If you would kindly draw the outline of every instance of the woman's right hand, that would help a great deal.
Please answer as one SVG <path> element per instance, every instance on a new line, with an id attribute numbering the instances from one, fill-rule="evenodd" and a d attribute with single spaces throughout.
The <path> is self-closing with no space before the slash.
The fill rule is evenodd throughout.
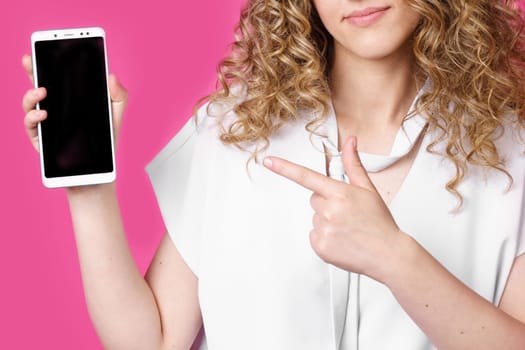
<path id="1" fill-rule="evenodd" d="M 46 110 L 37 110 L 35 105 L 46 97 L 46 89 L 42 87 L 29 89 L 25 94 L 23 98 L 23 109 L 25 113 L 24 123 L 28 137 L 34 148 L 39 152 L 38 123 L 48 118 Z M 112 105 L 114 134 L 116 143 L 118 139 L 118 135 L 122 118 L 127 102 L 127 91 L 119 82 L 115 75 L 110 74 L 108 82 Z M 32 60 L 30 55 L 24 55 L 22 58 L 22 64 L 27 73 L 32 84 L 34 79 L 32 65 Z"/>

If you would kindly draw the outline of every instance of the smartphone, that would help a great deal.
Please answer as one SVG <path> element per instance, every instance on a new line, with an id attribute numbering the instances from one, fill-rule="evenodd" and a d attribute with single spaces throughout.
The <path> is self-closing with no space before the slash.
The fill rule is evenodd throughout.
<path id="1" fill-rule="evenodd" d="M 37 105 L 37 109 L 47 110 L 47 118 L 38 125 L 42 182 L 47 187 L 68 187 L 113 182 L 116 176 L 111 103 L 108 85 L 108 70 L 105 31 L 99 27 L 79 28 L 38 31 L 31 34 L 34 81 L 35 87 L 45 87 L 48 96 Z"/>

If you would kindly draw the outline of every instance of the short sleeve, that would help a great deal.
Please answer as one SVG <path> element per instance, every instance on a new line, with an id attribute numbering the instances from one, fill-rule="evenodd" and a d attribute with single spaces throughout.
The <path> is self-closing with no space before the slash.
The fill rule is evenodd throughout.
<path id="1" fill-rule="evenodd" d="M 164 222 L 169 235 L 186 263 L 194 273 L 198 276 L 199 246 L 199 232 L 189 224 L 194 221 L 196 214 L 191 210 L 192 194 L 192 187 L 197 179 L 192 179 L 193 159 L 197 135 L 194 119 L 190 118 L 183 127 L 155 157 L 146 167 L 146 171 L 149 175 Z"/>

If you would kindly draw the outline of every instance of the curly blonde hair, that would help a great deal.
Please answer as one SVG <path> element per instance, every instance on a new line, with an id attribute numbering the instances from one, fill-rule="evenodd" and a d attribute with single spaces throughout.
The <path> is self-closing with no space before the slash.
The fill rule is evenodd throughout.
<path id="1" fill-rule="evenodd" d="M 462 200 L 457 188 L 467 172 L 469 165 L 478 165 L 507 173 L 495 143 L 501 135 L 502 126 L 509 116 L 516 116 L 522 126 L 525 119 L 525 60 L 523 22 L 516 0 L 407 0 L 407 4 L 423 16 L 413 36 L 413 53 L 419 73 L 432 82 L 430 89 L 418 99 L 417 111 L 426 113 L 430 130 L 437 131 L 437 137 L 427 150 L 433 152 L 436 144 L 446 141 L 444 156 L 451 160 L 457 173 L 446 185 L 446 189 Z M 299 118 L 307 111 L 318 117 L 307 124 L 307 128 L 311 131 L 326 118 L 330 104 L 329 76 L 333 57 L 333 39 L 324 27 L 311 0 L 251 0 L 242 11 L 231 53 L 218 65 L 218 90 L 205 98 L 211 103 L 230 104 L 237 118 L 222 132 L 221 141 L 245 149 L 250 145 L 251 159 L 268 147 L 270 136 L 283 125 Z M 242 98 L 233 90 L 242 91 Z"/>

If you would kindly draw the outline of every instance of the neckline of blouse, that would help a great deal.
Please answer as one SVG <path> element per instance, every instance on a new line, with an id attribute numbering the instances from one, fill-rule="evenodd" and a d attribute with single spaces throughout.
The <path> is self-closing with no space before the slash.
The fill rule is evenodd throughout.
<path id="1" fill-rule="evenodd" d="M 405 118 L 396 135 L 389 155 L 382 155 L 358 151 L 362 163 L 367 172 L 378 172 L 390 166 L 405 156 L 412 150 L 424 129 L 427 124 L 426 119 L 418 113 L 414 113 L 418 99 L 428 87 L 428 80 L 418 92 L 412 102 L 407 114 L 409 117 Z M 326 152 L 330 158 L 329 171 L 331 177 L 338 178 L 344 178 L 344 168 L 342 164 L 341 153 L 338 148 L 339 140 L 337 122 L 333 105 L 331 103 L 329 113 L 321 128 L 321 134 L 325 135 L 322 139 L 322 143 Z"/>

